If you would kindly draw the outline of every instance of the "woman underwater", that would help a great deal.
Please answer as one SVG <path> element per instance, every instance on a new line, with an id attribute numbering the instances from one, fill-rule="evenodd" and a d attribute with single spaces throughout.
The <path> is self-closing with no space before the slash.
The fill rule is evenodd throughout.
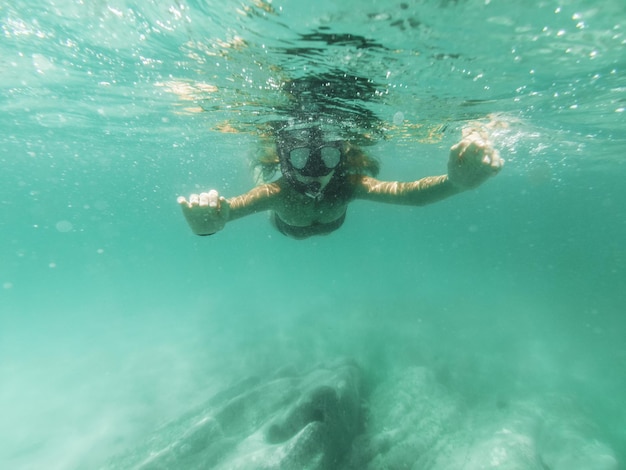
<path id="1" fill-rule="evenodd" d="M 349 203 L 356 199 L 378 202 L 418 206 L 429 204 L 477 187 L 501 170 L 504 163 L 484 132 L 474 127 L 464 128 L 462 141 L 451 147 L 446 175 L 425 177 L 413 182 L 381 181 L 374 178 L 378 172 L 378 164 L 366 156 L 358 147 L 343 139 L 332 127 L 305 122 L 286 126 L 277 132 L 275 159 L 269 164 L 279 165 L 282 176 L 275 181 L 263 184 L 242 195 L 226 199 L 215 190 L 190 195 L 189 200 L 180 195 L 178 202 L 191 229 L 196 235 L 211 235 L 223 229 L 226 223 L 254 213 L 270 211 L 273 225 L 283 234 L 299 239 L 331 233 L 343 224 Z"/>

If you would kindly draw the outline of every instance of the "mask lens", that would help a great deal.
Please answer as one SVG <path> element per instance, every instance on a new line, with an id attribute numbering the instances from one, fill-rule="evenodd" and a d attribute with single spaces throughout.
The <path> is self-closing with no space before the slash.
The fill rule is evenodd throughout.
<path id="1" fill-rule="evenodd" d="M 300 148 L 296 148 L 290 151 L 289 156 L 290 162 L 293 167 L 298 170 L 303 169 L 306 165 L 311 154 L 310 148 L 302 147 Z"/>
<path id="2" fill-rule="evenodd" d="M 321 147 L 320 152 L 322 160 L 324 164 L 327 168 L 332 169 L 336 167 L 339 163 L 341 159 L 341 153 L 340 148 L 328 146 L 324 146 L 326 147 Z"/>

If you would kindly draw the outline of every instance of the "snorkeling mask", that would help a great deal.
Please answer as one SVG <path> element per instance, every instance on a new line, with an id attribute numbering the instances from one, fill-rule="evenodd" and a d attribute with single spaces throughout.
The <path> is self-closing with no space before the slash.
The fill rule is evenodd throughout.
<path id="1" fill-rule="evenodd" d="M 323 191 L 332 178 L 333 171 L 339 167 L 344 158 L 344 142 L 335 134 L 324 130 L 318 126 L 308 124 L 304 127 L 293 126 L 278 131 L 277 144 L 277 149 L 280 161 L 282 174 L 296 190 L 311 197 L 321 198 Z"/>

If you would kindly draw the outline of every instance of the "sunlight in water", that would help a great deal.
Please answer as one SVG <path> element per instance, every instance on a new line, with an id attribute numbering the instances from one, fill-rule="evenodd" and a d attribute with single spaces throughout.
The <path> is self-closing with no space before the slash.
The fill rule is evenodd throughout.
<path id="1" fill-rule="evenodd" d="M 626 6 L 623 1 L 502 2 L 479 0 L 336 0 L 138 1 L 17 0 L 0 7 L 0 163 L 0 469 L 276 469 L 333 470 L 497 468 L 617 470 L 626 462 L 623 396 L 626 389 L 626 347 L 623 340 L 626 219 L 623 177 Z M 213 209 L 211 237 L 194 236 L 181 210 L 193 201 Z M 293 240 L 312 231 L 329 235 Z"/>

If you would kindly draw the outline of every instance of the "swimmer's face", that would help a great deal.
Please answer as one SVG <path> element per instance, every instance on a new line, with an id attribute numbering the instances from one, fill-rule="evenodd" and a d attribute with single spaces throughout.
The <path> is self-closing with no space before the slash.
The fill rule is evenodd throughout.
<path id="1" fill-rule="evenodd" d="M 280 134 L 277 146 L 281 162 L 281 169 L 283 173 L 296 187 L 300 191 L 311 196 L 318 197 L 328 185 L 344 157 L 344 141 L 326 135 L 317 127 L 286 131 Z"/>

